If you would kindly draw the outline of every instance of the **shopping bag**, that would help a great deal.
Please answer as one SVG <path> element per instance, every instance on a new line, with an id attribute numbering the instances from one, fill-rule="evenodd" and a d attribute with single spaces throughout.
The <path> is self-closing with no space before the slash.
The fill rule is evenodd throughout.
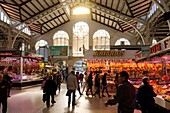
<path id="1" fill-rule="evenodd" d="M 71 90 L 67 90 L 66 96 L 70 96 L 72 91 Z"/>
<path id="2" fill-rule="evenodd" d="M 43 95 L 43 99 L 42 99 L 44 103 L 47 99 L 47 96 L 45 92 Z"/>

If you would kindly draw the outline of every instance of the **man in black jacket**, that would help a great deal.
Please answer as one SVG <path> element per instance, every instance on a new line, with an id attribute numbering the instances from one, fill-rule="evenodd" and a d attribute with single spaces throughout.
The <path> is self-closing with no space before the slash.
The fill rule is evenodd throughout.
<path id="1" fill-rule="evenodd" d="M 7 96 L 10 97 L 10 91 L 12 87 L 12 83 L 13 85 L 12 80 L 13 78 L 11 76 L 10 77 L 8 73 L 4 73 L 3 78 L 8 81 L 9 85 L 7 92 Z"/>
<path id="2" fill-rule="evenodd" d="M 127 72 L 125 71 L 121 71 L 123 72 L 120 72 L 118 76 L 118 80 L 120 84 L 118 86 L 116 94 L 114 97 L 114 99 L 112 99 L 108 100 L 105 104 L 105 106 L 111 105 L 115 105 L 116 103 L 120 104 L 118 106 L 118 113 L 134 113 L 135 103 L 135 90 L 134 86 L 130 83 L 128 81 L 129 76 Z"/>
<path id="3" fill-rule="evenodd" d="M 153 88 L 149 83 L 149 78 L 147 77 L 145 77 L 142 79 L 143 83 L 140 87 L 139 87 L 137 95 L 137 100 L 140 105 L 141 105 L 141 109 L 142 113 L 157 113 L 155 112 L 157 111 L 153 112 L 155 108 L 155 101 L 153 97 L 156 97 L 156 95 L 154 91 L 153 92 Z"/>
<path id="4" fill-rule="evenodd" d="M 43 92 L 46 93 L 47 99 L 46 104 L 48 108 L 50 105 L 50 95 L 52 99 L 51 100 L 52 106 L 55 102 L 56 103 L 54 99 L 54 95 L 56 94 L 56 88 L 57 90 L 56 86 L 57 87 L 55 82 L 56 81 L 52 80 L 52 76 L 49 76 L 48 80 L 46 81 L 44 87 Z"/>
<path id="5" fill-rule="evenodd" d="M 3 75 L 1 73 L 0 75 L 0 106 L 2 103 L 2 113 L 6 113 L 7 111 L 7 91 L 9 87 L 9 85 L 8 81 L 7 81 L 3 79 Z"/>

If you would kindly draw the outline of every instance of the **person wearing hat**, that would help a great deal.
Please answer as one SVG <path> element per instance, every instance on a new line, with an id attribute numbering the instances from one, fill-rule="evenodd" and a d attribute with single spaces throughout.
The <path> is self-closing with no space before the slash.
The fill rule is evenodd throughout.
<path id="1" fill-rule="evenodd" d="M 132 84 L 128 82 L 129 76 L 129 74 L 125 71 L 123 71 L 119 73 L 118 78 L 118 84 L 119 82 L 117 89 L 117 91 L 113 99 L 108 99 L 110 100 L 106 101 L 105 106 L 107 107 L 109 105 L 114 105 L 118 103 L 118 113 L 134 113 L 135 105 L 135 96 L 136 98 L 135 90 L 134 86 Z"/>
<path id="2" fill-rule="evenodd" d="M 142 113 L 153 113 L 153 112 L 155 108 L 155 102 L 154 97 L 156 97 L 156 95 L 154 91 L 153 92 L 153 88 L 149 83 L 149 79 L 148 77 L 144 77 L 142 80 L 143 83 L 142 84 L 139 88 L 137 94 L 137 100 L 141 107 L 141 109 Z"/>
<path id="3" fill-rule="evenodd" d="M 0 74 L 0 107 L 2 103 L 2 113 L 6 113 L 7 111 L 7 101 L 8 93 L 8 89 L 10 86 L 8 82 L 8 80 L 7 82 L 4 78 L 3 80 L 3 74 Z"/>

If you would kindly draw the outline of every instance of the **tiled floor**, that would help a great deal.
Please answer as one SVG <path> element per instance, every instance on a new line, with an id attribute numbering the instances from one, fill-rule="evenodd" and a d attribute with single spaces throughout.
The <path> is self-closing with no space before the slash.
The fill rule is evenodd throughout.
<path id="1" fill-rule="evenodd" d="M 107 107 L 104 106 L 104 102 L 109 98 L 105 97 L 101 99 L 100 99 L 97 97 L 91 98 L 93 97 L 87 97 L 84 95 L 80 97 L 79 96 L 78 91 L 76 95 L 77 103 L 77 104 L 74 108 L 72 107 L 68 108 L 67 105 L 67 96 L 65 96 L 66 92 L 66 88 L 65 84 L 62 84 L 62 88 L 60 93 L 57 92 L 57 94 L 55 97 L 56 102 L 55 105 L 50 107 L 51 108 L 46 108 L 46 106 L 44 102 L 43 104 L 42 97 L 42 89 L 41 91 L 40 87 L 36 87 L 22 90 L 12 90 L 11 95 L 11 96 L 8 100 L 8 112 L 6 113 L 117 113 L 117 106 L 113 106 Z M 140 113 L 139 111 L 135 111 L 135 113 Z M 1 110 L 0 112 L 1 113 Z"/>

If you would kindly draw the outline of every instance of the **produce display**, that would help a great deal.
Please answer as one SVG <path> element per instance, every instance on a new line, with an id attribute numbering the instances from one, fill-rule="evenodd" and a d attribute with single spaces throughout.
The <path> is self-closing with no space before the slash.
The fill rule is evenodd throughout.
<path id="1" fill-rule="evenodd" d="M 170 84 L 166 84 L 168 83 L 164 81 L 159 82 L 161 83 L 161 86 L 158 81 L 150 81 L 150 83 L 153 87 L 154 91 L 157 95 L 159 95 L 164 99 L 170 102 Z M 165 84 L 162 84 L 163 82 Z"/>
<path id="2" fill-rule="evenodd" d="M 162 78 L 163 68 L 163 64 L 161 63 L 152 63 L 146 62 L 140 63 L 136 63 L 131 59 L 89 59 L 91 60 L 84 59 L 84 63 L 85 61 L 87 65 L 87 70 L 96 71 L 101 70 L 103 72 L 107 72 L 109 69 L 111 72 L 111 74 L 115 74 L 122 71 L 127 71 L 129 74 L 131 79 L 132 78 L 142 78 L 147 75 L 148 77 L 153 78 L 160 78 L 164 79 L 169 80 L 170 78 Z"/>

